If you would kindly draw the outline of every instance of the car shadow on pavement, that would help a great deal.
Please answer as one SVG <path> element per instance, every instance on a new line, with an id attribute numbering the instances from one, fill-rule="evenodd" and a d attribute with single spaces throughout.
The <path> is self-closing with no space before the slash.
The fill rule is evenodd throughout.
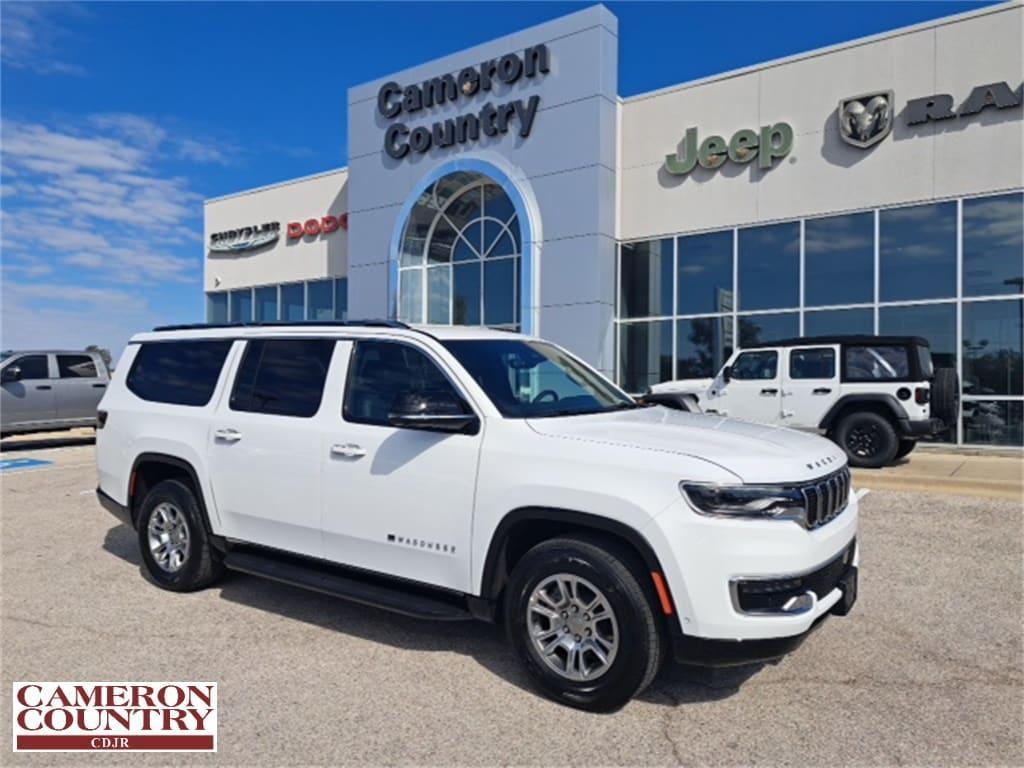
<path id="1" fill-rule="evenodd" d="M 213 587 L 224 600 L 365 640 L 412 652 L 454 652 L 470 657 L 494 675 L 524 690 L 537 694 L 506 641 L 502 627 L 478 621 L 441 622 L 416 619 L 260 578 L 230 571 Z M 667 663 L 651 686 L 639 696 L 640 700 L 664 706 L 675 706 L 720 700 L 735 694 L 743 683 L 765 666 L 760 664 L 717 670 Z M 127 525 L 116 525 L 108 530 L 103 545 L 104 550 L 137 567 L 147 581 L 139 552 L 137 534 Z"/>
<path id="2" fill-rule="evenodd" d="M 10 438 L 0 441 L 0 453 L 47 449 L 91 445 L 95 444 L 96 440 L 94 435 L 86 436 L 70 436 L 58 438 L 48 438 L 35 440 L 22 438 L 18 439 Z"/>

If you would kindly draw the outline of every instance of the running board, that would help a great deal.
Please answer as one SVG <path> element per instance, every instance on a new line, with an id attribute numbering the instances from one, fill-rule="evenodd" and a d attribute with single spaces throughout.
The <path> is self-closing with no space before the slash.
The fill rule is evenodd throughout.
<path id="1" fill-rule="evenodd" d="M 260 551 L 233 549 L 224 554 L 224 565 L 229 569 L 329 595 L 354 602 L 421 619 L 448 621 L 469 620 L 475 618 L 468 610 L 465 597 L 454 593 L 450 595 L 430 588 L 336 567 L 330 564 Z"/>

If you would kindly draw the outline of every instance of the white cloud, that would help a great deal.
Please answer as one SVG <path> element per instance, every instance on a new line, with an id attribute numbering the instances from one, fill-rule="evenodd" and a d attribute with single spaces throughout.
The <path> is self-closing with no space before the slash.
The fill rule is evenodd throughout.
<path id="1" fill-rule="evenodd" d="M 127 292 L 86 289 L 72 285 L 33 285 L 17 284 L 6 281 L 3 287 L 2 318 L 0 322 L 0 347 L 7 349 L 50 347 L 83 348 L 90 343 L 109 348 L 117 359 L 131 335 L 138 331 L 148 329 L 169 319 L 150 309 L 145 301 Z"/>
<path id="2" fill-rule="evenodd" d="M 220 147 L 210 143 L 203 142 L 188 138 L 179 140 L 179 156 L 185 159 L 203 163 L 210 163 L 226 165 L 230 162 L 228 157 Z"/>
<path id="3" fill-rule="evenodd" d="M 165 125 L 145 116 L 119 113 L 79 117 L 71 124 L 9 120 L 3 122 L 2 166 L 6 193 L 0 217 L 0 245 L 3 249 L 3 334 L 5 347 L 95 343 L 116 349 L 132 332 L 161 323 L 197 320 L 197 315 L 180 316 L 194 291 L 196 313 L 201 311 L 202 234 L 200 228 L 203 198 L 184 175 L 166 172 L 166 162 L 190 152 L 192 162 L 229 162 L 228 150 L 196 137 L 176 138 Z M 195 286 L 167 291 L 173 285 Z"/>
<path id="4" fill-rule="evenodd" d="M 109 247 L 101 253 L 86 251 L 74 253 L 62 258 L 62 263 L 87 269 L 104 271 L 106 278 L 114 282 L 132 284 L 150 284 L 154 282 L 165 284 L 169 282 L 186 283 L 198 282 L 201 265 L 199 258 L 192 259 L 156 253 L 130 247 Z"/>
<path id="5" fill-rule="evenodd" d="M 20 165 L 39 173 L 48 174 L 66 173 L 76 169 L 87 169 L 105 171 L 132 171 L 140 168 L 145 157 L 144 150 L 112 137 L 80 137 L 70 133 L 53 131 L 43 125 L 19 123 L 8 120 L 4 122 L 3 143 L 3 152 L 7 161 L 12 165 Z"/>
<path id="6" fill-rule="evenodd" d="M 60 22 L 69 16 L 83 16 L 87 12 L 80 5 L 63 3 L 59 4 L 19 2 L 8 2 L 3 4 L 3 22 L 0 26 L 0 57 L 4 65 L 45 75 L 55 74 L 81 76 L 85 74 L 84 67 L 58 58 L 58 53 L 63 49 L 61 42 L 69 37 L 69 30 Z"/>

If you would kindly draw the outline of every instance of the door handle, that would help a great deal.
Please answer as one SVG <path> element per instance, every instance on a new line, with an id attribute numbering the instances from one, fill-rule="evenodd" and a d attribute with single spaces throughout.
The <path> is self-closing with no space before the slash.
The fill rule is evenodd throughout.
<path id="1" fill-rule="evenodd" d="M 214 435 L 215 439 L 230 443 L 234 443 L 240 440 L 242 436 L 241 433 L 234 429 L 228 428 L 221 429 L 214 430 Z"/>
<path id="2" fill-rule="evenodd" d="M 770 395 L 778 395 L 778 388 L 763 388 L 760 392 L 761 395 L 769 396 Z"/>
<path id="3" fill-rule="evenodd" d="M 825 395 L 831 393 L 831 388 L 816 388 L 812 390 L 812 394 L 817 395 Z"/>
<path id="4" fill-rule="evenodd" d="M 37 385 L 36 388 L 38 390 L 51 390 L 53 386 L 49 385 Z"/>
<path id="5" fill-rule="evenodd" d="M 91 385 L 94 388 L 101 388 L 99 389 L 105 388 L 106 384 L 102 383 L 95 383 Z"/>
<path id="6" fill-rule="evenodd" d="M 347 458 L 358 458 L 366 455 L 366 451 L 361 446 L 349 443 L 350 444 L 338 444 L 332 445 L 330 451 L 332 455 Z"/>

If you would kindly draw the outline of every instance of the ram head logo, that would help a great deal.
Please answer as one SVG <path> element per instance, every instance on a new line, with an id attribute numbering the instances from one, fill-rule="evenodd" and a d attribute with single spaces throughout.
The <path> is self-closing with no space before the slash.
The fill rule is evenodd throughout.
<path id="1" fill-rule="evenodd" d="M 867 148 L 877 143 L 886 137 L 892 129 L 894 94 L 892 90 L 858 95 L 844 99 L 839 102 L 838 114 L 840 135 L 845 142 L 859 148 Z"/>

